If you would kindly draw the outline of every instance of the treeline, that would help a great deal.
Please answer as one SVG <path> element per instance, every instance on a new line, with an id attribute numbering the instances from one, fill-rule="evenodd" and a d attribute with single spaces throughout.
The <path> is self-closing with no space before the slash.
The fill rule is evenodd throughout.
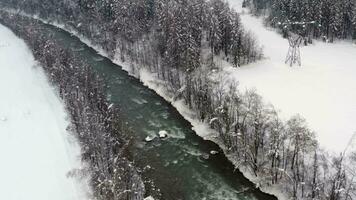
<path id="1" fill-rule="evenodd" d="M 128 130 L 125 127 L 118 114 L 118 109 L 109 104 L 105 91 L 105 85 L 102 80 L 91 71 L 90 67 L 86 65 L 80 60 L 72 55 L 71 50 L 62 48 L 59 42 L 44 33 L 37 21 L 15 15 L 11 15 L 5 12 L 0 12 L 0 23 L 5 25 L 12 29 L 16 35 L 24 39 L 32 51 L 36 60 L 40 63 L 50 80 L 58 89 L 60 98 L 64 100 L 67 109 L 70 115 L 71 126 L 68 128 L 76 137 L 80 143 L 81 151 L 81 157 L 84 163 L 88 163 L 88 167 L 83 169 L 74 169 L 68 174 L 77 178 L 89 176 L 95 199 L 110 200 L 128 199 L 135 200 L 142 200 L 144 196 L 145 190 L 142 180 L 135 168 L 126 157 L 126 150 L 130 141 L 127 135 Z"/>
<path id="2" fill-rule="evenodd" d="M 223 77 L 211 79 L 207 71 L 196 71 L 188 87 L 184 91 L 183 97 L 191 109 L 195 110 L 199 119 L 210 123 L 211 127 L 219 133 L 219 138 L 227 149 L 227 154 L 233 157 L 238 168 L 247 170 L 261 179 L 260 186 L 271 186 L 277 184 L 289 196 L 293 199 L 334 200 L 351 200 L 356 198 L 356 152 L 346 151 L 338 156 L 332 156 L 320 149 L 314 133 L 309 129 L 305 120 L 300 116 L 295 116 L 286 121 L 282 121 L 277 112 L 271 105 L 264 104 L 261 97 L 253 91 L 248 91 L 244 93 L 238 92 L 237 83 L 227 80 Z"/>
<path id="3" fill-rule="evenodd" d="M 103 1 L 87 0 L 70 1 L 46 0 L 42 1 L 32 0 L 2 0 L 3 5 L 13 8 L 19 8 L 30 14 L 36 14 L 45 19 L 60 19 L 78 29 L 81 33 L 107 49 L 109 53 L 113 52 L 117 47 L 129 54 L 136 50 L 130 47 L 137 41 L 143 42 L 148 46 L 152 46 L 155 56 L 151 62 L 163 61 L 169 68 L 176 68 L 182 71 L 195 69 L 201 65 L 200 59 L 203 46 L 211 50 L 211 57 L 222 54 L 236 66 L 250 63 L 262 58 L 262 51 L 252 36 L 242 28 L 238 14 L 229 7 L 228 3 L 222 0 L 107 0 Z"/>
<path id="4" fill-rule="evenodd" d="M 89 11 L 84 11 L 80 6 L 76 8 L 77 16 L 81 16 L 83 20 L 75 20 L 69 13 L 67 16 L 46 10 L 29 10 L 28 6 L 22 7 L 27 13 L 42 13 L 42 17 L 55 19 L 84 35 L 93 42 L 103 48 L 112 58 L 130 62 L 135 72 L 142 68 L 146 68 L 157 75 L 163 81 L 168 92 L 177 98 L 183 98 L 188 106 L 197 113 L 197 118 L 210 124 L 219 134 L 219 138 L 227 148 L 227 153 L 238 161 L 238 167 L 246 169 L 260 178 L 262 185 L 271 185 L 278 184 L 286 194 L 296 199 L 343 200 L 356 199 L 355 178 L 356 154 L 348 154 L 344 153 L 337 156 L 330 156 L 319 148 L 314 134 L 308 127 L 304 119 L 299 116 L 294 117 L 285 122 L 280 119 L 277 112 L 270 106 L 264 104 L 261 97 L 252 91 L 241 93 L 237 88 L 237 83 L 228 80 L 224 77 L 218 77 L 214 76 L 217 54 L 224 54 L 225 40 L 215 39 L 216 30 L 224 30 L 224 16 L 232 11 L 226 12 L 227 4 L 219 0 L 213 0 L 206 3 L 196 4 L 198 0 L 188 1 L 149 1 L 135 5 L 140 0 L 120 1 L 121 19 L 116 19 L 120 21 L 143 7 L 149 6 L 148 12 L 142 12 L 139 18 L 126 19 L 132 24 L 123 31 L 116 28 L 117 34 L 109 31 L 105 31 L 103 27 L 110 29 L 112 24 L 91 13 L 96 13 L 96 3 L 84 5 L 91 5 Z M 190 10 L 184 10 L 185 5 L 194 5 L 195 10 L 200 5 L 204 5 L 201 11 L 222 13 L 217 21 L 220 27 L 208 25 L 191 27 L 183 24 L 184 20 L 199 20 L 201 15 L 196 15 Z M 172 38 L 184 38 L 198 41 L 197 36 L 201 28 L 201 47 L 199 67 L 192 65 L 187 66 L 183 63 L 191 63 L 189 57 L 196 56 L 188 49 L 180 49 L 180 45 L 186 42 Z M 243 44 L 252 47 L 257 45 L 252 38 L 249 42 L 245 37 L 241 37 Z M 234 60 L 232 54 L 224 58 Z M 180 19 L 166 20 L 176 16 Z M 208 21 L 213 22 L 214 18 L 210 16 Z M 64 1 L 67 5 L 77 4 Z M 226 5 L 219 7 L 224 9 L 217 9 L 217 5 Z M 155 19 L 162 14 L 160 20 Z M 252 56 L 255 51 L 249 51 Z M 57 10 L 63 11 L 61 6 Z M 190 13 L 189 17 L 183 13 Z M 211 14 L 216 17 L 220 14 Z M 147 34 L 147 29 L 152 30 Z"/>
<path id="5" fill-rule="evenodd" d="M 310 42 L 312 38 L 320 38 L 331 42 L 337 39 L 356 39 L 356 0 L 245 0 L 244 6 L 249 6 L 255 14 L 262 14 L 267 13 L 266 23 L 273 27 L 279 28 L 286 34 L 289 30 L 308 38 Z"/>

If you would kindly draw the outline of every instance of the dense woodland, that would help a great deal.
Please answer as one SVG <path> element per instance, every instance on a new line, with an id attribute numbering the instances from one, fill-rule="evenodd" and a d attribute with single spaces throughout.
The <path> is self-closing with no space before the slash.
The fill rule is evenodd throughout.
<path id="1" fill-rule="evenodd" d="M 261 178 L 261 186 L 277 184 L 286 194 L 296 199 L 351 200 L 356 198 L 355 168 L 356 164 L 356 155 L 346 151 L 336 156 L 329 155 L 318 147 L 314 132 L 309 129 L 305 120 L 300 116 L 296 116 L 286 121 L 282 121 L 272 106 L 264 104 L 262 98 L 253 91 L 240 92 L 237 88 L 237 83 L 228 80 L 224 77 L 214 77 L 214 71 L 218 70 L 219 60 L 224 59 L 236 65 L 240 65 L 256 61 L 263 55 L 251 34 L 245 32 L 241 26 L 238 14 L 230 9 L 226 2 L 219 0 L 206 1 L 202 0 L 114 0 L 98 1 L 90 0 L 68 1 L 2 0 L 3 4 L 13 8 L 19 8 L 29 14 L 38 14 L 41 18 L 56 20 L 77 31 L 105 50 L 112 59 L 120 59 L 131 63 L 134 72 L 146 67 L 164 81 L 167 92 L 178 99 L 182 98 L 189 107 L 197 113 L 197 118 L 210 124 L 219 134 L 219 138 L 226 147 L 226 153 L 237 161 L 237 166 Z M 262 12 L 262 5 L 270 6 L 269 1 L 261 2 L 254 1 L 256 12 Z M 322 37 L 324 33 L 320 32 L 317 37 Z"/>
<path id="2" fill-rule="evenodd" d="M 109 52 L 115 50 L 118 46 L 123 51 L 134 54 L 133 49 L 128 49 L 137 41 L 153 47 L 155 56 L 149 59 L 161 57 L 166 66 L 183 70 L 191 70 L 197 68 L 200 64 L 200 56 L 204 43 L 211 51 L 211 56 L 223 54 L 233 63 L 237 66 L 255 61 L 261 58 L 261 50 L 257 45 L 254 38 L 243 30 L 239 17 L 236 12 L 231 10 L 226 2 L 219 0 L 212 0 L 207 2 L 203 0 L 131 0 L 127 1 L 117 0 L 96 1 L 92 0 L 65 0 L 61 1 L 53 0 L 38 1 L 34 0 L 2 0 L 4 5 L 24 9 L 27 13 L 36 14 L 47 19 L 60 17 L 64 21 L 76 27 L 80 32 L 106 47 Z M 159 62 L 156 60 L 146 60 L 146 62 Z"/>
<path id="3" fill-rule="evenodd" d="M 263 15 L 267 14 L 266 24 L 278 28 L 282 30 L 285 35 L 289 31 L 293 31 L 309 39 L 316 38 L 332 42 L 336 39 L 356 39 L 356 0 L 245 0 L 244 5 L 250 7 L 255 14 Z"/>
<path id="4" fill-rule="evenodd" d="M 139 200 L 143 199 L 145 189 L 140 176 L 137 172 L 135 168 L 126 157 L 126 149 L 129 144 L 128 132 L 118 114 L 118 109 L 109 104 L 105 92 L 105 84 L 92 72 L 90 68 L 77 58 L 72 56 L 71 50 L 62 48 L 59 43 L 52 38 L 45 35 L 36 21 L 21 17 L 17 15 L 10 15 L 1 11 L 0 16 L 0 23 L 10 27 L 19 37 L 23 38 L 32 50 L 36 60 L 40 63 L 50 80 L 58 89 L 59 97 L 64 100 L 67 109 L 70 115 L 71 125 L 68 129 L 74 134 L 80 143 L 83 162 L 88 164 L 87 168 L 81 169 L 74 169 L 67 175 L 75 178 L 90 177 L 94 197 L 99 200 L 114 200 L 124 199 Z"/>

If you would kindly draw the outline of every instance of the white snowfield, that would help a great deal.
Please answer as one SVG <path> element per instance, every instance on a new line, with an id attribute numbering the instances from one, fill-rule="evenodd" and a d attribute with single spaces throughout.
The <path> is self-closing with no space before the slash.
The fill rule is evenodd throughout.
<path id="1" fill-rule="evenodd" d="M 73 169 L 81 167 L 80 157 L 80 149 L 75 139 L 70 137 L 70 133 L 66 131 L 68 123 L 64 106 L 49 83 L 40 67 L 36 67 L 36 63 L 30 51 L 23 41 L 18 38 L 8 29 L 0 24 L 0 160 L 0 200 L 87 200 L 87 185 L 85 180 L 80 181 L 74 178 L 67 177 L 67 173 Z"/>
<path id="2" fill-rule="evenodd" d="M 239 82 L 242 89 L 249 88 L 256 88 L 257 92 L 264 97 L 265 102 L 272 104 L 279 111 L 282 118 L 287 119 L 293 115 L 299 114 L 307 120 L 310 128 L 316 132 L 318 140 L 320 141 L 321 147 L 333 152 L 343 151 L 352 137 L 356 130 L 356 46 L 349 41 L 345 42 L 337 42 L 333 44 L 315 41 L 313 45 L 301 48 L 302 67 L 297 65 L 292 67 L 284 63 L 287 52 L 289 47 L 288 40 L 284 39 L 274 30 L 270 30 L 263 25 L 262 18 L 255 17 L 249 14 L 242 7 L 242 0 L 228 0 L 231 6 L 241 14 L 241 20 L 246 29 L 252 32 L 263 46 L 266 59 L 260 62 L 248 65 L 241 68 L 234 68 L 227 64 L 225 68 Z"/>

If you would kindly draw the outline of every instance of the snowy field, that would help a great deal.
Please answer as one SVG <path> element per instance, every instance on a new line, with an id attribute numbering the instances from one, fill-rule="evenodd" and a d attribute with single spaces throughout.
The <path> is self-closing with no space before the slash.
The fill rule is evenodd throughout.
<path id="1" fill-rule="evenodd" d="M 257 92 L 264 97 L 265 102 L 272 104 L 279 111 L 282 118 L 287 119 L 292 115 L 299 114 L 306 119 L 311 129 L 315 131 L 322 147 L 332 151 L 342 151 L 349 141 L 356 130 L 356 46 L 350 42 L 337 42 L 333 44 L 328 44 L 321 42 L 316 42 L 312 45 L 301 48 L 302 67 L 296 66 L 290 67 L 284 63 L 289 46 L 287 40 L 283 38 L 273 30 L 268 30 L 262 23 L 262 19 L 252 16 L 241 8 L 242 0 L 228 0 L 231 6 L 241 14 L 241 19 L 246 29 L 250 31 L 257 37 L 259 44 L 263 45 L 266 60 L 237 69 L 227 65 L 225 69 L 235 78 L 239 81 L 241 89 L 250 88 L 256 88 Z"/>
<path id="2" fill-rule="evenodd" d="M 54 90 L 49 84 L 41 68 L 37 67 L 30 51 L 22 40 L 18 38 L 8 29 L 0 25 L 0 143 L 0 199 L 9 200 L 77 200 L 86 199 L 87 188 L 84 180 L 79 181 L 73 178 L 67 177 L 67 173 L 72 169 L 81 168 L 79 146 L 66 130 L 68 123 L 63 104 L 55 94 Z"/>

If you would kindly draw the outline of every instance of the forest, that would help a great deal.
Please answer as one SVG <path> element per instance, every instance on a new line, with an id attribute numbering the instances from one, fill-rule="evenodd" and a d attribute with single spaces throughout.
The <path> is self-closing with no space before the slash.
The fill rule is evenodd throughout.
<path id="1" fill-rule="evenodd" d="M 207 3 L 203 0 L 195 0 L 191 1 L 181 0 L 174 1 L 164 0 L 132 0 L 128 1 L 116 0 L 95 1 L 91 0 L 69 1 L 59 1 L 49 0 L 43 1 L 27 0 L 23 1 L 9 0 L 2 0 L 2 4 L 11 6 L 13 8 L 20 8 L 29 13 L 37 14 L 41 17 L 48 19 L 55 19 L 59 16 L 68 23 L 70 23 L 81 32 L 94 40 L 95 42 L 103 44 L 109 52 L 114 51 L 116 47 L 120 47 L 122 51 L 129 51 L 126 46 L 130 46 L 134 43 L 140 41 L 152 46 L 156 50 L 152 53 L 159 55 L 168 66 L 182 70 L 189 70 L 188 67 L 193 69 L 199 67 L 199 56 L 201 52 L 201 46 L 206 43 L 211 52 L 212 60 L 215 55 L 222 53 L 231 60 L 230 61 L 236 65 L 246 64 L 261 59 L 262 53 L 253 36 L 246 32 L 240 24 L 239 17 L 235 11 L 231 10 L 226 2 L 219 0 L 212 0 Z M 106 23 L 99 24 L 95 22 L 104 21 Z M 151 61 L 147 60 L 146 62 L 158 62 L 155 60 Z M 147 37 L 142 41 L 143 36 Z"/>
<path id="2" fill-rule="evenodd" d="M 240 92 L 236 82 L 230 82 L 222 77 L 212 77 L 214 70 L 219 70 L 219 60 L 223 59 L 238 67 L 264 58 L 262 50 L 251 33 L 245 32 L 239 20 L 239 15 L 229 8 L 229 4 L 221 0 L 190 0 L 109 0 L 101 1 L 89 0 L 67 1 L 5 0 L 1 0 L 5 6 L 21 10 L 28 14 L 35 14 L 44 19 L 55 20 L 78 32 L 105 50 L 112 59 L 118 58 L 131 63 L 136 72 L 141 68 L 147 68 L 163 81 L 168 92 L 178 98 L 182 98 L 189 107 L 197 113 L 197 118 L 210 124 L 211 128 L 217 131 L 220 139 L 226 147 L 226 153 L 238 161 L 237 168 L 246 169 L 256 176 L 260 177 L 263 185 L 279 185 L 286 194 L 294 199 L 351 200 L 356 197 L 355 173 L 356 155 L 347 156 L 345 152 L 335 156 L 329 155 L 320 148 L 315 138 L 315 133 L 309 129 L 306 121 L 300 116 L 295 116 L 286 121 L 281 120 L 276 110 L 270 105 L 266 105 L 261 97 L 253 91 Z M 284 8 L 294 10 L 287 16 L 278 13 L 288 12 L 278 8 L 285 0 L 245 2 L 245 6 L 252 6 L 257 14 L 270 13 L 269 20 L 271 26 L 287 23 L 286 26 L 303 23 L 305 19 L 293 18 L 291 13 L 300 12 L 293 16 L 299 16 L 308 9 Z M 354 30 L 350 24 L 337 25 L 346 31 L 336 31 L 332 21 L 324 21 L 324 15 L 318 15 L 321 24 L 310 23 L 315 25 L 305 33 L 315 38 L 340 39 L 352 37 Z M 330 6 L 321 3 L 324 7 L 332 10 Z M 332 0 L 324 0 L 335 5 Z M 324 10 L 325 17 L 329 18 L 333 15 L 326 15 Z M 287 1 L 296 3 L 303 1 Z M 312 17 L 311 21 L 318 21 Z M 295 32 L 302 31 L 296 28 Z"/>
<path id="3" fill-rule="evenodd" d="M 85 65 L 82 61 L 72 55 L 71 50 L 62 48 L 59 42 L 44 33 L 38 21 L 33 20 L 16 15 L 12 15 L 1 11 L 0 16 L 0 22 L 9 27 L 20 37 L 24 39 L 33 52 L 36 59 L 41 65 L 52 83 L 56 87 L 60 97 L 65 103 L 67 109 L 70 115 L 71 124 L 68 128 L 73 135 L 78 139 L 81 147 L 81 157 L 83 162 L 88 165 L 81 169 L 74 169 L 66 175 L 78 178 L 89 176 L 91 181 L 90 183 L 93 190 L 93 196 L 97 199 L 127 199 L 138 200 L 143 199 L 145 192 L 143 181 L 132 163 L 128 160 L 127 149 L 130 142 L 128 131 L 119 115 L 119 110 L 109 103 L 105 91 L 106 87 L 102 80 L 91 71 L 90 66 Z"/>
<path id="4" fill-rule="evenodd" d="M 321 39 L 325 41 L 332 42 L 336 39 L 356 39 L 356 0 L 274 0 L 244 0 L 244 6 L 249 7 L 257 15 L 266 15 L 266 19 L 265 21 L 266 25 L 280 29 L 285 37 L 288 31 L 291 31 L 299 34 L 307 38 L 310 43 L 312 38 Z"/>

